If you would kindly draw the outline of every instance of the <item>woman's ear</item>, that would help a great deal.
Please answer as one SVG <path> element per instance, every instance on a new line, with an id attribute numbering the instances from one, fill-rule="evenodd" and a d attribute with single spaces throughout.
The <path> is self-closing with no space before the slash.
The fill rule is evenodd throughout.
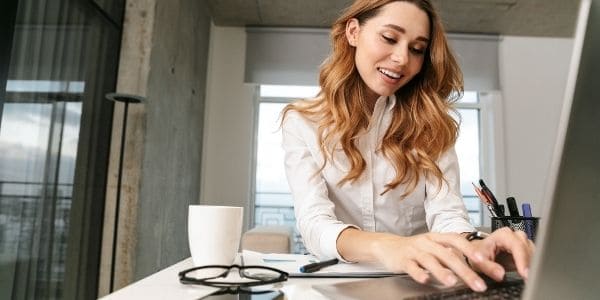
<path id="1" fill-rule="evenodd" d="M 346 31 L 345 31 L 348 42 L 351 46 L 356 47 L 358 39 L 359 32 L 360 30 L 360 26 L 359 21 L 355 18 L 351 18 L 353 19 L 348 20 L 346 24 Z"/>

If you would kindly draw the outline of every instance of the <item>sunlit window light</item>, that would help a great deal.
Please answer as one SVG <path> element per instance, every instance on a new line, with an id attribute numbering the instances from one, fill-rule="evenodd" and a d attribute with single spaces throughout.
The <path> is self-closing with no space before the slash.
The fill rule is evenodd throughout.
<path id="1" fill-rule="evenodd" d="M 478 103 L 478 92 L 476 91 L 464 91 L 463 96 L 457 101 L 460 103 Z"/>
<path id="2" fill-rule="evenodd" d="M 261 85 L 260 90 L 260 97 L 269 97 L 292 98 L 308 98 L 315 97 L 320 90 L 320 87 L 316 86 L 307 86 L 285 85 Z"/>
<path id="3" fill-rule="evenodd" d="M 81 81 L 63 81 L 41 80 L 7 80 L 7 84 L 6 89 L 7 92 L 17 92 L 54 93 L 83 93 L 85 85 L 85 82 Z"/>

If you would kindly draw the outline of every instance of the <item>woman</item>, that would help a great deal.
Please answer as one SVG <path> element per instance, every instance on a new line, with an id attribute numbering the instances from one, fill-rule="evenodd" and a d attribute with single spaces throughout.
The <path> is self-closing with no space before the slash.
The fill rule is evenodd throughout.
<path id="1" fill-rule="evenodd" d="M 351 262 L 376 261 L 393 271 L 406 272 L 422 284 L 432 277 L 449 286 L 461 279 L 474 290 L 483 291 L 487 286 L 472 268 L 500 281 L 513 260 L 518 272 L 526 278 L 533 247 L 524 234 L 505 229 L 496 231 L 485 239 L 469 241 L 464 236 L 473 231 L 460 194 L 458 164 L 454 148 L 459 126 L 451 116 L 453 97 L 462 94 L 462 75 L 448 45 L 442 25 L 429 0 L 358 0 L 334 23 L 331 34 L 332 52 L 321 68 L 319 81 L 322 89 L 315 99 L 298 101 L 285 107 L 282 122 L 286 172 L 293 196 L 297 224 L 308 250 L 322 258 L 336 258 Z M 496 253 L 512 253 L 512 259 L 501 265 Z"/>

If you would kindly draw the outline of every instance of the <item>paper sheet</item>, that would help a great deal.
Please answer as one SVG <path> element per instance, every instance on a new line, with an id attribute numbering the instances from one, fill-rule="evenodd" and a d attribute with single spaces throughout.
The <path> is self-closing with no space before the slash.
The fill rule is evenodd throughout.
<path id="1" fill-rule="evenodd" d="M 273 267 L 287 272 L 292 277 L 380 277 L 398 275 L 399 273 L 389 272 L 382 267 L 374 264 L 358 263 L 339 263 L 335 265 L 329 266 L 313 273 L 302 273 L 298 270 L 301 266 L 318 261 L 314 256 L 310 255 L 288 254 L 265 254 L 258 252 L 246 250 L 242 252 L 244 265 L 257 265 Z"/>

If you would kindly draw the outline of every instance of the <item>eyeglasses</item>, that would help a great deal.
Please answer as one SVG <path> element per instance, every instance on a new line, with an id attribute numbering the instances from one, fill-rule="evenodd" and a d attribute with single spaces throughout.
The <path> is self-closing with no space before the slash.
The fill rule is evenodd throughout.
<path id="1" fill-rule="evenodd" d="M 226 293 L 237 293 L 241 291 L 247 291 L 246 288 L 263 285 L 267 285 L 276 283 L 286 281 L 288 277 L 288 273 L 274 268 L 263 266 L 242 266 L 234 264 L 230 266 L 220 265 L 210 265 L 191 268 L 178 273 L 180 282 L 184 284 L 196 284 L 221 288 Z M 232 269 L 238 269 L 237 277 L 227 280 L 225 279 L 229 276 Z"/>

